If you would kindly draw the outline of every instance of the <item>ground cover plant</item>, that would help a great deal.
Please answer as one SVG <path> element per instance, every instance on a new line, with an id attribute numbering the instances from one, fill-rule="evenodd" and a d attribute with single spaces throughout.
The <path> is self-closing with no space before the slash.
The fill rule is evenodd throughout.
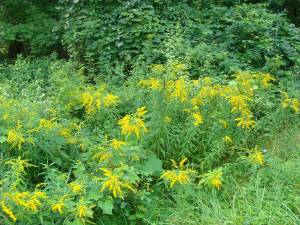
<path id="1" fill-rule="evenodd" d="M 250 2 L 234 1 L 58 1 L 46 2 L 5 0 L 0 6 L 1 17 L 0 48 L 1 59 L 0 70 L 0 224 L 66 224 L 70 225 L 89 224 L 176 224 L 300 224 L 300 200 L 299 196 L 300 174 L 300 76 L 300 30 L 296 27 L 298 15 L 286 15 L 282 6 L 289 10 L 292 3 L 271 1 Z"/>

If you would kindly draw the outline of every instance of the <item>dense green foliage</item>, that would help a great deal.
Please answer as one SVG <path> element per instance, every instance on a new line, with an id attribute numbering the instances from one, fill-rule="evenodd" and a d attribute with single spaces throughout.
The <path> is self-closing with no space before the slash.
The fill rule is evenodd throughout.
<path id="1" fill-rule="evenodd" d="M 58 224 L 76 225 L 83 224 L 179 225 L 184 224 L 254 224 L 300 224 L 300 200 L 298 194 L 300 178 L 299 130 L 300 108 L 300 31 L 299 27 L 300 0 L 129 0 L 1 0 L 0 5 L 0 224 L 39 224 L 43 225 Z"/>

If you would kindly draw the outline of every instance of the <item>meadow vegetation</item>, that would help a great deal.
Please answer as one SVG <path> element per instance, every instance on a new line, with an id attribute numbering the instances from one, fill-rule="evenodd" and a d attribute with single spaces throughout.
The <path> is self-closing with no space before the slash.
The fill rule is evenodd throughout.
<path id="1" fill-rule="evenodd" d="M 299 2 L 281 1 L 187 1 L 150 0 L 146 1 L 87 1 L 83 0 L 47 1 L 21 1 L 4 0 L 0 7 L 0 56 L 0 224 L 39 224 L 43 225 L 58 224 L 75 225 L 84 224 L 114 224 L 189 225 L 210 224 L 257 225 L 268 224 L 300 224 L 300 101 L 300 33 L 296 11 L 288 11 Z"/>

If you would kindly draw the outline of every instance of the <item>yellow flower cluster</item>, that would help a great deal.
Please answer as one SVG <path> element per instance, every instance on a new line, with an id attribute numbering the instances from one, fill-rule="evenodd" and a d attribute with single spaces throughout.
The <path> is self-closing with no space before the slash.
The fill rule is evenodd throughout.
<path id="1" fill-rule="evenodd" d="M 16 222 L 17 219 L 12 210 L 6 205 L 4 201 L 0 201 L 1 208 L 4 213 L 15 222 Z"/>
<path id="2" fill-rule="evenodd" d="M 176 79 L 171 77 L 163 79 L 151 78 L 139 81 L 141 86 L 152 90 L 162 90 L 163 86 L 166 94 L 166 99 L 169 100 L 173 99 L 185 104 L 190 105 L 190 108 L 185 110 L 185 111 L 190 113 L 193 119 L 193 123 L 196 127 L 202 124 L 204 119 L 199 108 L 204 106 L 209 103 L 215 98 L 225 99 L 231 105 L 231 113 L 239 115 L 235 119 L 237 126 L 240 127 L 249 129 L 255 126 L 254 116 L 250 109 L 250 104 L 252 101 L 254 91 L 258 88 L 258 84 L 264 88 L 270 87 L 270 82 L 276 80 L 269 74 L 262 73 L 240 72 L 242 71 L 236 73 L 236 79 L 231 83 L 226 85 L 214 84 L 213 79 L 209 77 L 205 77 L 199 80 L 190 80 L 185 76 L 183 75 Z M 297 102 L 294 100 L 287 100 L 285 106 L 288 102 L 294 110 L 297 108 Z"/>
<path id="3" fill-rule="evenodd" d="M 163 86 L 161 81 L 159 79 L 153 78 L 149 78 L 151 79 L 145 79 L 140 81 L 139 84 L 140 86 L 154 90 L 161 90 Z"/>
<path id="4" fill-rule="evenodd" d="M 178 163 L 177 163 L 173 160 L 171 160 L 172 164 L 172 167 L 173 165 L 174 169 L 164 171 L 161 177 L 163 179 L 170 183 L 170 188 L 171 188 L 176 184 L 186 184 L 189 182 L 190 178 L 190 177 L 193 172 L 191 169 L 186 169 L 184 165 L 187 160 L 187 158 L 185 158 Z"/>
<path id="5" fill-rule="evenodd" d="M 66 139 L 69 144 L 73 144 L 76 143 L 76 140 L 74 136 L 73 135 L 71 130 L 67 128 L 63 128 L 59 130 L 58 135 Z"/>
<path id="6" fill-rule="evenodd" d="M 99 192 L 103 192 L 106 188 L 107 189 L 112 193 L 115 198 L 119 197 L 123 199 L 123 190 L 126 189 L 130 190 L 134 192 L 135 191 L 131 183 L 122 179 L 122 174 L 120 171 L 118 175 L 117 172 L 107 169 L 103 168 L 101 169 L 104 173 L 105 178 L 102 187 Z"/>
<path id="7" fill-rule="evenodd" d="M 265 161 L 264 159 L 264 155 L 262 151 L 257 148 L 257 145 L 256 147 L 252 149 L 248 157 L 252 163 L 256 164 L 263 165 Z"/>
<path id="8" fill-rule="evenodd" d="M 61 200 L 57 203 L 53 204 L 51 208 L 53 212 L 58 212 L 59 214 L 63 214 L 63 210 L 64 206 L 63 200 Z"/>
<path id="9" fill-rule="evenodd" d="M 222 184 L 222 177 L 223 175 L 222 168 L 219 168 L 212 171 L 208 172 L 203 175 L 201 181 L 200 179 L 200 184 L 204 183 L 205 184 L 215 188 L 219 190 L 221 188 Z"/>
<path id="10" fill-rule="evenodd" d="M 292 109 L 295 113 L 299 113 L 300 111 L 300 104 L 298 99 L 294 98 L 290 98 L 286 92 L 282 92 L 284 99 L 283 97 L 282 107 L 284 108 L 288 108 Z"/>
<path id="11" fill-rule="evenodd" d="M 118 125 L 120 125 L 122 134 L 124 135 L 128 135 L 135 134 L 137 138 L 139 138 L 141 133 L 146 132 L 147 132 L 147 128 L 146 128 L 144 120 L 144 116 L 146 113 L 146 107 L 140 107 L 142 108 L 138 108 L 135 114 L 131 115 L 126 115 L 118 121 Z"/>
<path id="12" fill-rule="evenodd" d="M 17 147 L 20 151 L 22 146 L 25 142 L 25 139 L 22 133 L 16 129 L 13 129 L 8 131 L 7 140 L 8 143 L 11 144 L 11 148 Z"/>
<path id="13" fill-rule="evenodd" d="M 126 145 L 126 142 L 124 141 L 119 140 L 115 139 L 112 139 L 111 141 L 111 145 L 114 149 L 118 150 L 122 148 L 122 146 Z"/>
<path id="14" fill-rule="evenodd" d="M 83 192 L 84 188 L 83 185 L 75 181 L 74 181 L 70 183 L 69 182 L 69 186 L 72 192 L 77 194 L 78 193 L 79 193 Z"/>
<path id="15" fill-rule="evenodd" d="M 119 97 L 110 93 L 109 93 L 105 95 L 106 96 L 102 95 L 101 91 L 94 92 L 90 90 L 83 93 L 82 92 L 81 98 L 81 102 L 83 107 L 84 107 L 87 114 L 90 114 L 98 109 L 100 109 L 102 105 L 107 108 L 113 107 L 117 105 L 119 101 Z"/>
<path id="16" fill-rule="evenodd" d="M 33 193 L 25 192 L 7 193 L 5 193 L 5 197 L 6 196 L 18 206 L 23 207 L 23 208 L 32 210 L 33 212 L 37 212 L 39 207 L 43 204 L 42 203 L 41 200 L 46 199 L 48 198 L 46 194 L 43 192 L 37 191 Z"/>

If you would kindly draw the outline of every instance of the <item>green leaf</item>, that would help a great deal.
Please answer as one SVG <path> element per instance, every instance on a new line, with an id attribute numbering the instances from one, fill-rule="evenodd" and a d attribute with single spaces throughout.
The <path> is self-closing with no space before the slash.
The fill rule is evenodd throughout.
<path id="1" fill-rule="evenodd" d="M 7 138 L 4 136 L 0 136 L 0 143 L 2 143 L 6 142 Z"/>
<path id="2" fill-rule="evenodd" d="M 98 206 L 102 209 L 104 214 L 112 215 L 112 211 L 114 207 L 114 204 L 113 199 L 107 199 L 101 202 L 98 202 Z"/>
<path id="3" fill-rule="evenodd" d="M 151 157 L 144 162 L 141 166 L 140 171 L 145 174 L 149 174 L 158 173 L 162 172 L 162 164 L 161 160 L 156 157 L 157 156 L 152 155 Z"/>

